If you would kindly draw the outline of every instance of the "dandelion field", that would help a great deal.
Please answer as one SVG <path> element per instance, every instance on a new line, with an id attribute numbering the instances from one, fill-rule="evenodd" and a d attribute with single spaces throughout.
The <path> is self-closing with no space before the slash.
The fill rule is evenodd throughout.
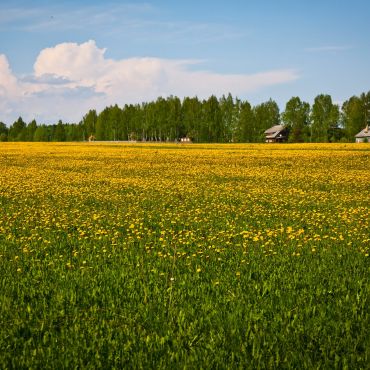
<path id="1" fill-rule="evenodd" d="M 370 150 L 368 144 L 206 145 L 84 143 L 74 144 L 45 143 L 0 143 L 0 368 L 304 368 L 370 368 L 370 173 L 369 168 Z"/>

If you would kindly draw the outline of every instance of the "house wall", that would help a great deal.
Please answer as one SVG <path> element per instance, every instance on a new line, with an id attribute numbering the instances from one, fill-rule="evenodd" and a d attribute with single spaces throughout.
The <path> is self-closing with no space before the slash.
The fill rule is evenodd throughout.
<path id="1" fill-rule="evenodd" d="M 359 137 L 361 138 L 356 138 L 356 143 L 359 143 L 370 142 L 370 137 Z"/>

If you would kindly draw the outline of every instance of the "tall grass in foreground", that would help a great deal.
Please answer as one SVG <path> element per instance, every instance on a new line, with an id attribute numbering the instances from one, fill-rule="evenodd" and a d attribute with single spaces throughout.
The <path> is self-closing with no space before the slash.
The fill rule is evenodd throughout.
<path id="1" fill-rule="evenodd" d="M 0 368 L 319 368 L 370 368 L 370 259 L 369 200 L 370 181 L 368 167 L 370 150 L 367 145 L 144 145 L 32 144 L 12 143 L 0 147 Z"/>

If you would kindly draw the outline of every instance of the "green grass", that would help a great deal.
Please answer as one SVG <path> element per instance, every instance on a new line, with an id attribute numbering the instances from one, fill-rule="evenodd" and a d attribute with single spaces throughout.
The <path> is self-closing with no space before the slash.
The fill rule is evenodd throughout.
<path id="1" fill-rule="evenodd" d="M 221 146 L 216 150 L 221 154 L 207 157 L 203 148 L 182 149 L 153 147 L 144 151 L 135 146 L 124 153 L 125 161 L 119 159 L 123 152 L 116 147 L 99 147 L 99 156 L 93 161 L 94 153 L 83 154 L 84 146 L 71 157 L 56 145 L 56 153 L 50 156 L 31 149 L 26 158 L 21 151 L 12 166 L 19 161 L 29 172 L 15 172 L 9 165 L 7 176 L 0 182 L 0 256 L 0 369 L 79 368 L 241 368 L 246 369 L 269 368 L 370 369 L 370 309 L 369 206 L 356 196 L 370 185 L 365 173 L 353 182 L 353 173 L 359 173 L 368 152 L 349 151 L 352 172 L 346 168 L 348 161 L 346 154 L 335 158 L 316 149 L 311 152 L 310 183 L 302 166 L 306 159 L 284 147 L 276 149 L 276 161 L 288 164 L 282 177 L 270 167 L 271 158 L 257 146 L 260 156 L 252 149 L 236 146 L 231 154 L 228 146 Z M 54 168 L 58 163 L 69 170 Z M 334 162 L 338 172 L 330 171 Z M 103 164 L 113 166 L 103 170 Z"/>

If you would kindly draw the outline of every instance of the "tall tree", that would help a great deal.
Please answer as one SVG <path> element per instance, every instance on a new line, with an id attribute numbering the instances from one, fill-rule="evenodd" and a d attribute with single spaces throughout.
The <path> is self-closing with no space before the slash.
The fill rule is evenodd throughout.
<path id="1" fill-rule="evenodd" d="M 366 92 L 368 93 L 362 93 L 360 96 L 361 101 L 362 103 L 365 119 L 364 120 L 363 128 L 367 126 L 370 126 L 370 91 Z"/>
<path id="2" fill-rule="evenodd" d="M 96 125 L 96 139 L 102 141 L 107 140 L 111 140 L 110 136 L 111 132 L 110 124 L 109 109 L 107 106 L 102 112 L 98 115 Z"/>
<path id="3" fill-rule="evenodd" d="M 58 122 L 58 123 L 55 128 L 53 136 L 53 140 L 58 142 L 62 142 L 66 141 L 66 134 L 64 125 L 60 119 Z"/>
<path id="4" fill-rule="evenodd" d="M 253 109 L 251 105 L 248 101 L 243 101 L 240 106 L 240 114 L 237 129 L 237 135 L 238 141 L 243 142 L 254 142 L 254 124 L 255 122 Z"/>
<path id="5" fill-rule="evenodd" d="M 122 112 L 122 125 L 121 129 L 122 129 L 123 140 L 129 140 L 134 138 L 135 137 L 136 139 L 136 123 L 137 117 L 139 114 L 138 112 L 141 110 L 139 105 L 131 105 L 133 104 L 128 105 L 126 104 L 123 109 Z"/>
<path id="6" fill-rule="evenodd" d="M 80 141 L 82 136 L 81 133 L 81 125 L 73 124 L 67 124 L 65 125 L 66 141 L 70 141 L 68 142 L 75 141 Z"/>
<path id="7" fill-rule="evenodd" d="M 143 120 L 141 124 L 142 129 L 141 130 L 144 134 L 142 140 L 156 141 L 160 139 L 157 136 L 159 132 L 159 128 L 156 127 L 156 106 L 154 102 L 149 103 L 143 103 L 139 110 L 135 110 L 134 113 L 132 123 L 137 121 L 137 116 L 139 115 L 139 111 L 142 112 Z M 140 131 L 135 122 L 134 126 L 135 131 Z"/>
<path id="8" fill-rule="evenodd" d="M 230 135 L 228 139 L 226 140 L 229 142 L 240 142 L 240 135 L 239 128 L 241 109 L 241 105 L 242 103 L 240 99 L 236 98 L 234 103 L 233 106 L 231 121 L 228 135 Z"/>
<path id="9" fill-rule="evenodd" d="M 6 125 L 2 122 L 0 122 L 0 142 L 4 142 L 8 140 L 8 129 Z"/>
<path id="10" fill-rule="evenodd" d="M 10 141 L 24 141 L 26 137 L 26 124 L 20 116 L 10 127 L 8 136 Z"/>
<path id="11" fill-rule="evenodd" d="M 209 99 L 203 102 L 203 117 L 201 131 L 201 136 L 200 140 L 203 142 L 217 142 L 221 141 L 222 134 L 224 131 L 220 106 L 217 98 L 213 94 Z"/>
<path id="12" fill-rule="evenodd" d="M 279 108 L 276 102 L 271 99 L 270 100 L 254 107 L 253 112 L 254 110 L 254 127 L 252 127 L 252 142 L 259 142 L 264 141 L 264 131 L 269 128 L 280 123 L 280 119 Z"/>
<path id="13" fill-rule="evenodd" d="M 184 134 L 196 142 L 200 140 L 199 136 L 200 134 L 200 129 L 202 122 L 202 104 L 197 97 L 187 97 L 183 99 L 182 108 L 182 120 L 184 127 Z"/>
<path id="14" fill-rule="evenodd" d="M 311 114 L 311 135 L 312 141 L 317 142 L 328 142 L 331 138 L 335 131 L 338 127 L 339 121 L 339 109 L 338 105 L 333 104 L 332 100 L 330 95 L 319 94 L 315 99 L 312 107 Z"/>
<path id="15" fill-rule="evenodd" d="M 35 130 L 36 132 L 37 126 L 36 120 L 32 120 L 27 126 L 26 131 L 26 135 L 25 140 L 28 141 L 33 141 Z"/>
<path id="16" fill-rule="evenodd" d="M 345 131 L 346 140 L 353 141 L 356 134 L 361 131 L 364 126 L 366 118 L 365 113 L 362 102 L 360 98 L 356 96 L 352 96 L 349 100 L 345 101 L 342 106 L 342 120 Z"/>
<path id="17" fill-rule="evenodd" d="M 48 130 L 46 126 L 44 125 L 39 125 L 36 129 L 34 133 L 33 141 L 38 142 L 45 142 L 49 140 L 48 134 Z"/>
<path id="18" fill-rule="evenodd" d="M 110 124 L 109 125 L 111 129 L 110 138 L 110 140 L 116 141 L 117 140 L 122 140 L 123 134 L 121 127 L 123 126 L 122 121 L 122 112 L 120 108 L 119 108 L 117 104 L 116 104 L 112 107 L 110 107 L 109 112 L 109 120 Z"/>
<path id="19" fill-rule="evenodd" d="M 96 128 L 97 116 L 96 110 L 92 109 L 94 110 L 89 110 L 89 111 L 83 118 L 82 123 L 84 138 L 82 139 L 86 140 L 92 135 L 94 136 L 96 132 Z"/>
<path id="20" fill-rule="evenodd" d="M 345 132 L 346 139 L 350 141 L 354 141 L 354 136 L 364 128 L 365 126 L 370 124 L 370 90 L 367 94 L 363 93 L 359 96 L 353 96 L 342 104 L 342 120 Z"/>
<path id="21" fill-rule="evenodd" d="M 167 98 L 167 102 L 168 110 L 167 118 L 168 126 L 170 129 L 167 136 L 170 141 L 177 139 L 185 135 L 185 131 L 182 119 L 181 102 L 179 98 L 171 95 L 171 96 Z"/>
<path id="22" fill-rule="evenodd" d="M 294 142 L 300 142 L 307 141 L 308 137 L 308 131 L 309 119 L 310 107 L 308 103 L 301 101 L 299 97 L 292 97 L 286 104 L 285 110 L 282 114 L 282 119 L 284 123 L 289 129 L 289 141 Z"/>
<path id="23" fill-rule="evenodd" d="M 139 139 L 139 134 L 141 130 L 142 132 L 142 127 L 144 119 L 143 111 L 140 106 L 141 105 L 137 104 L 132 106 L 132 119 L 131 117 L 132 130 L 129 135 L 130 135 L 130 140 L 135 140 Z"/>
<path id="24" fill-rule="evenodd" d="M 234 124 L 233 118 L 234 112 L 234 100 L 230 92 L 226 98 L 224 95 L 221 98 L 219 103 L 222 117 L 222 124 L 223 132 L 221 132 L 221 136 L 218 140 L 224 142 L 228 142 L 232 141 L 233 131 L 233 122 Z"/>
<path id="25" fill-rule="evenodd" d="M 170 133 L 170 129 L 168 119 L 168 104 L 167 100 L 162 97 L 158 97 L 156 101 L 149 105 L 148 107 L 150 114 L 150 119 L 145 127 L 141 126 L 142 137 L 147 137 L 149 132 L 154 136 L 155 140 L 166 141 L 169 137 Z"/>

